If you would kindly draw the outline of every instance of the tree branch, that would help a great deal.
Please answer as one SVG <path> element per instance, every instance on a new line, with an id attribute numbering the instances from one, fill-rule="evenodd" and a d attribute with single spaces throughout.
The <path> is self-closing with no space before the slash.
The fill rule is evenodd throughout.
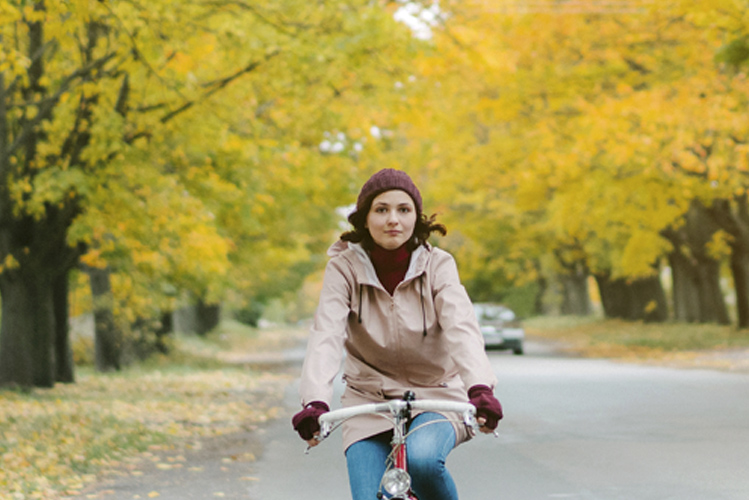
<path id="1" fill-rule="evenodd" d="M 653 72 L 647 68 L 633 59 L 632 58 L 624 57 L 623 60 L 629 67 L 631 69 L 643 75 L 648 75 Z"/>
<path id="2" fill-rule="evenodd" d="M 124 23 L 107 2 L 102 2 L 109 13 L 117 22 L 130 41 L 132 52 L 137 60 L 141 62 L 145 66 L 149 73 L 153 75 L 157 79 L 167 88 L 172 88 L 180 97 L 185 98 L 178 89 L 168 84 L 150 64 L 143 55 L 138 46 L 135 36 L 129 31 L 127 29 Z M 173 57 L 173 54 L 168 57 Z"/>
<path id="3" fill-rule="evenodd" d="M 117 54 L 110 53 L 75 71 L 63 80 L 55 93 L 47 99 L 40 102 L 39 107 L 39 111 L 33 119 L 26 123 L 21 132 L 15 139 L 13 143 L 7 150 L 8 157 L 16 152 L 33 130 L 44 120 L 50 117 L 54 108 L 64 93 L 68 91 L 72 83 L 77 79 L 90 75 L 92 71 L 100 69 Z"/>
<path id="4" fill-rule="evenodd" d="M 738 212 L 734 213 L 731 205 L 731 201 L 727 199 L 718 199 L 714 200 L 711 206 L 706 209 L 716 224 L 732 236 L 735 239 L 731 246 L 740 245 L 744 248 L 749 245 L 749 227 L 746 213 L 741 213 L 746 211 L 746 195 L 734 197 L 737 204 Z"/>
<path id="5" fill-rule="evenodd" d="M 272 27 L 281 33 L 296 38 L 297 34 L 287 29 L 279 23 L 273 21 L 263 14 L 255 7 L 245 2 L 237 0 L 232 1 L 232 0 L 227 1 L 221 0 L 214 0 L 210 1 L 206 1 L 204 5 L 209 5 L 217 7 L 223 7 L 233 5 L 250 12 L 258 18 L 262 22 Z"/>
<path id="6" fill-rule="evenodd" d="M 127 112 L 128 106 L 128 101 L 130 88 L 129 83 L 129 75 L 126 73 L 123 79 L 123 81 L 118 94 L 118 98 L 115 107 L 115 111 L 122 116 L 125 117 Z"/>
<path id="7" fill-rule="evenodd" d="M 687 175 L 692 177 L 696 177 L 702 179 L 707 179 L 707 171 L 703 172 L 697 172 L 687 169 L 680 163 L 672 160 L 670 163 L 673 168 Z"/>
<path id="8" fill-rule="evenodd" d="M 195 105 L 207 99 L 214 94 L 242 76 L 255 70 L 264 62 L 268 61 L 281 53 L 277 50 L 266 55 L 263 61 L 255 61 L 231 75 L 221 79 L 206 83 L 203 87 L 212 87 L 196 99 L 186 102 L 174 110 L 166 114 L 160 119 L 161 123 L 165 123 L 191 108 Z"/>

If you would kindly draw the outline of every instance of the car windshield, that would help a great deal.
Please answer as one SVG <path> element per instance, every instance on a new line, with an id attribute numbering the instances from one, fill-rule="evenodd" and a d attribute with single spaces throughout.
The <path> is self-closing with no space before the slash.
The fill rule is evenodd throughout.
<path id="1" fill-rule="evenodd" d="M 476 304 L 475 307 L 477 318 L 481 321 L 512 321 L 515 317 L 514 313 L 509 309 L 503 306 L 487 304 Z"/>

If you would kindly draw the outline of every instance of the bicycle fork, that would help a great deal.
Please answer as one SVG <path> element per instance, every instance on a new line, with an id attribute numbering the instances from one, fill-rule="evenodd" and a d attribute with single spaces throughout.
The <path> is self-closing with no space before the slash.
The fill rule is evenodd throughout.
<path id="1" fill-rule="evenodd" d="M 391 456 L 389 460 L 389 466 L 386 470 L 381 480 L 380 487 L 377 496 L 380 500 L 384 498 L 383 490 L 387 492 L 392 500 L 418 500 L 411 488 L 411 478 L 407 468 L 407 451 L 405 441 L 397 442 L 393 441 Z"/>
<path id="2" fill-rule="evenodd" d="M 403 471 L 408 475 L 409 479 L 408 483 L 410 484 L 410 474 L 408 474 L 407 465 L 407 449 L 406 445 L 405 441 L 400 445 L 396 451 L 395 456 L 394 468 L 397 468 Z M 406 500 L 418 500 L 414 493 L 411 490 L 409 486 L 403 498 Z"/>
<path id="3" fill-rule="evenodd" d="M 381 500 L 384 496 L 382 492 L 383 488 L 390 495 L 392 500 L 418 500 L 411 488 L 411 477 L 407 470 L 407 458 L 406 431 L 407 423 L 410 419 L 410 407 L 408 406 L 399 414 L 395 415 L 394 435 L 391 443 L 392 449 L 388 462 L 389 466 L 382 478 L 377 496 Z"/>

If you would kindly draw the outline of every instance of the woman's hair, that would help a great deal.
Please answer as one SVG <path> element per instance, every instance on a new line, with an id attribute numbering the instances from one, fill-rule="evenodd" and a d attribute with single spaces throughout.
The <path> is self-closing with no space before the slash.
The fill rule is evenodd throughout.
<path id="1" fill-rule="evenodd" d="M 362 207 L 349 215 L 348 220 L 354 229 L 343 233 L 340 237 L 341 240 L 355 243 L 359 243 L 367 250 L 372 250 L 374 247 L 374 242 L 369 231 L 366 227 L 367 216 L 371 208 L 372 201 L 379 193 L 375 193 L 366 200 Z M 417 215 L 416 222 L 412 236 L 407 243 L 407 250 L 412 251 L 421 245 L 425 245 L 432 232 L 437 232 L 444 236 L 447 234 L 447 228 L 442 224 L 436 222 L 436 213 L 428 217 L 424 214 L 417 211 Z"/>

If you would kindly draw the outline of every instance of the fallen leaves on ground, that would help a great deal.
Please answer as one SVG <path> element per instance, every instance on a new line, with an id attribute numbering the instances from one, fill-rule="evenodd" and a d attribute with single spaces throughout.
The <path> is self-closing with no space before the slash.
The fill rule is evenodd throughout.
<path id="1" fill-rule="evenodd" d="M 55 499 L 64 494 L 74 494 L 95 480 L 95 474 L 104 469 L 112 468 L 140 452 L 162 449 L 170 443 L 236 432 L 275 417 L 279 411 L 280 399 L 289 380 L 289 375 L 227 367 L 207 370 L 173 369 L 127 372 L 111 375 L 79 374 L 77 383 L 24 393 L 19 391 L 0 391 L 0 500 Z M 164 463 L 163 468 L 183 465 Z"/>
<path id="2" fill-rule="evenodd" d="M 749 371 L 749 336 L 744 332 L 736 331 L 733 327 L 713 324 L 649 323 L 611 319 L 597 319 L 593 317 L 545 317 L 527 321 L 526 330 L 529 336 L 561 342 L 561 349 L 586 357 L 617 359 L 629 362 L 663 364 L 671 366 L 711 368 L 735 371 Z"/>

